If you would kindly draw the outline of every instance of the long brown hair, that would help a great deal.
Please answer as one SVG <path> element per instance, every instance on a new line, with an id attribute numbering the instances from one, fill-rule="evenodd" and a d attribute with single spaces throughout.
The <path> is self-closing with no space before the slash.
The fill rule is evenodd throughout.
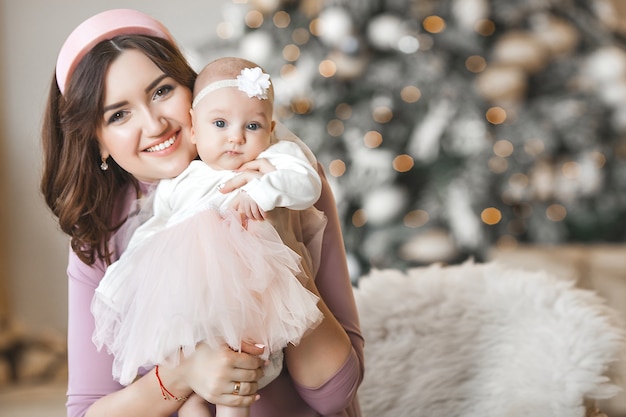
<path id="1" fill-rule="evenodd" d="M 110 263 L 112 254 L 108 242 L 111 235 L 122 223 L 115 224 L 112 214 L 120 193 L 131 185 L 139 193 L 139 187 L 135 178 L 109 158 L 107 172 L 100 169 L 101 158 L 97 138 L 97 132 L 102 123 L 105 75 L 109 66 L 124 50 L 131 49 L 139 50 L 149 58 L 165 73 L 192 91 L 196 75 L 178 48 L 168 41 L 160 38 L 141 35 L 124 35 L 99 43 L 83 58 L 74 71 L 62 95 L 53 76 L 42 128 L 43 172 L 40 188 L 47 204 L 58 219 L 61 230 L 71 237 L 71 247 L 83 262 L 90 265 L 99 257 Z"/>

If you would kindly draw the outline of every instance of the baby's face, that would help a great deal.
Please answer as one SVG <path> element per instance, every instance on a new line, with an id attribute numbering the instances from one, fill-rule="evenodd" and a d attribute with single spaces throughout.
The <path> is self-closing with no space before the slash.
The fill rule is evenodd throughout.
<path id="1" fill-rule="evenodd" d="M 201 100 L 192 111 L 193 131 L 192 141 L 196 144 L 199 156 L 203 161 L 214 169 L 229 170 L 234 170 L 238 168 L 244 163 L 253 160 L 270 145 L 271 135 L 274 125 L 272 118 L 273 111 L 271 101 L 248 97 L 246 93 L 234 88 L 227 87 L 215 90 Z"/>

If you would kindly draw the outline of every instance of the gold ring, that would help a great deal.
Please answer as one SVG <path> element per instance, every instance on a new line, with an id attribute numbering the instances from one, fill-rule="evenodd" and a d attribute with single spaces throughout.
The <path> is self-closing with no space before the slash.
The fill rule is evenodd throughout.
<path id="1" fill-rule="evenodd" d="M 234 385 L 232 392 L 233 395 L 239 395 L 241 386 L 241 382 L 235 380 Z"/>

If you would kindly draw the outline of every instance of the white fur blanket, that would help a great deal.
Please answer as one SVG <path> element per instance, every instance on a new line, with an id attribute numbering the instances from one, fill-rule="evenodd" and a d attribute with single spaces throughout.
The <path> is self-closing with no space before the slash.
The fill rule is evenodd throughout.
<path id="1" fill-rule="evenodd" d="M 545 273 L 511 269 L 495 264 L 478 264 L 469 262 L 457 266 L 415 268 L 405 273 L 395 270 L 374 271 L 361 279 L 355 294 L 365 341 L 365 378 L 359 392 L 364 417 L 574 417 L 585 415 L 584 399 L 609 398 L 619 389 L 604 376 L 609 365 L 620 355 L 623 339 L 621 326 L 617 324 L 613 313 L 595 293 L 573 287 L 572 282 L 555 278 Z"/>

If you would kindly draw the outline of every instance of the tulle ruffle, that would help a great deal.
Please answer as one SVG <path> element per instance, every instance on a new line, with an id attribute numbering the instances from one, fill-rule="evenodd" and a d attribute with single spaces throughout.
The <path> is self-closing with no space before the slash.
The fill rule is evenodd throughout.
<path id="1" fill-rule="evenodd" d="M 282 242 L 275 229 L 267 222 L 250 221 L 244 229 L 237 212 L 208 209 L 160 231 L 128 249 L 117 262 L 111 265 L 96 292 L 91 305 L 96 324 L 92 340 L 100 350 L 104 347 L 114 355 L 113 376 L 123 384 L 132 382 L 139 368 L 165 363 L 176 364 L 181 356 L 193 351 L 197 343 L 203 342 L 215 347 L 225 344 L 237 350 L 243 341 L 265 344 L 267 354 L 284 348 L 288 343 L 297 344 L 307 330 L 316 326 L 323 317 L 317 306 L 318 297 L 304 288 L 295 277 L 299 271 L 300 257 Z"/>

